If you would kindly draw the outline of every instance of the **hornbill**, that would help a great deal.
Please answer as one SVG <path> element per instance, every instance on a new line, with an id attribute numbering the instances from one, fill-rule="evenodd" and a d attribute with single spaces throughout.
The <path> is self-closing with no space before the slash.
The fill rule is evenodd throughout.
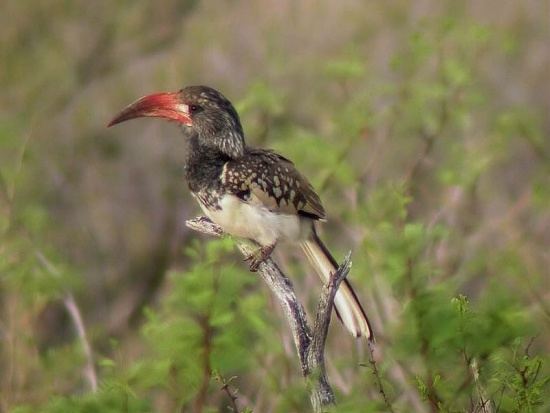
<path id="1" fill-rule="evenodd" d="M 251 271 L 256 271 L 261 263 L 268 258 L 280 240 L 299 242 L 302 249 L 322 280 L 326 282 L 339 265 L 318 236 L 315 225 L 317 221 L 326 221 L 326 214 L 319 198 L 309 181 L 299 172 L 291 161 L 274 151 L 250 147 L 246 144 L 239 116 L 231 102 L 219 92 L 207 86 L 188 86 L 176 92 L 155 93 L 141 98 L 124 109 L 110 122 L 109 126 L 140 117 L 158 117 L 173 121 L 188 129 L 189 145 L 185 167 L 185 175 L 190 191 L 206 215 L 228 234 L 255 241 L 260 247 L 247 258 Z M 339 318 L 354 336 L 373 340 L 373 333 L 368 319 L 349 281 L 345 280 L 338 289 L 334 303 Z"/>

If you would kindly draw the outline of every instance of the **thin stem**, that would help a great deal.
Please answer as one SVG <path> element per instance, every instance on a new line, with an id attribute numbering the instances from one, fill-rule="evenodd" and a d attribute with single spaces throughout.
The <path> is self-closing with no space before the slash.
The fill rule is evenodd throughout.
<path id="1" fill-rule="evenodd" d="M 318 387 L 310 392 L 311 401 L 315 411 L 322 411 L 322 406 L 335 404 L 335 398 L 327 379 L 324 355 L 324 350 L 334 302 L 335 295 L 341 283 L 349 273 L 351 266 L 351 252 L 349 252 L 340 266 L 324 286 L 319 300 L 313 332 L 313 337 L 307 352 L 307 358 L 308 376 L 312 375 L 318 379 L 310 381 L 311 385 Z"/>
<path id="2" fill-rule="evenodd" d="M 74 325 L 85 355 L 86 361 L 84 369 L 84 375 L 92 392 L 96 392 L 98 388 L 98 382 L 93 360 L 92 350 L 88 340 L 81 313 L 72 294 L 73 293 L 67 293 L 63 300 L 64 305 Z"/>
<path id="3" fill-rule="evenodd" d="M 94 366 L 92 349 L 87 336 L 80 310 L 71 292 L 66 292 L 63 299 L 64 306 L 67 311 L 74 326 L 83 350 L 86 361 L 83 374 L 92 392 L 96 392 L 98 388 L 98 383 L 97 374 Z M 35 253 L 38 260 L 49 273 L 56 277 L 60 277 L 60 271 L 46 258 L 42 252 L 36 251 Z"/>
<path id="4" fill-rule="evenodd" d="M 326 407 L 335 404 L 334 393 L 327 379 L 324 356 L 324 351 L 335 295 L 340 284 L 349 273 L 351 266 L 350 254 L 348 254 L 344 262 L 331 277 L 323 289 L 316 314 L 313 332 L 308 324 L 305 312 L 295 293 L 293 286 L 290 280 L 270 258 L 260 264 L 258 273 L 274 294 L 282 307 L 294 339 L 295 346 L 299 357 L 302 373 L 308 384 L 312 406 L 315 413 L 322 413 Z M 205 217 L 199 217 L 185 222 L 188 227 L 199 232 L 219 237 L 224 235 L 223 229 Z M 237 240 L 237 247 L 246 258 L 255 250 L 253 246 Z"/>
<path id="5" fill-rule="evenodd" d="M 385 405 L 387 409 L 390 413 L 394 413 L 393 407 L 385 391 L 379 371 L 377 365 L 374 355 L 374 343 L 368 340 L 369 358 L 369 362 L 371 366 L 372 370 L 379 392 L 383 399 Z"/>
<path id="6" fill-rule="evenodd" d="M 228 397 L 231 403 L 230 409 L 235 413 L 239 413 L 240 411 L 237 404 L 237 391 L 232 391 L 230 387 L 231 381 L 237 377 L 234 376 L 227 380 L 220 375 L 216 373 L 215 378 L 221 385 L 221 389 Z"/>

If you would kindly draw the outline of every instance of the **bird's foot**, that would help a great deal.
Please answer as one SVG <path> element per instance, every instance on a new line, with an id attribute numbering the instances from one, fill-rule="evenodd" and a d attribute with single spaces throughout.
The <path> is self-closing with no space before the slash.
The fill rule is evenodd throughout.
<path id="1" fill-rule="evenodd" d="M 244 260 L 249 262 L 249 267 L 251 272 L 256 272 L 262 262 L 269 258 L 276 244 L 271 245 L 263 246 L 259 248 L 255 251 L 246 257 Z"/>

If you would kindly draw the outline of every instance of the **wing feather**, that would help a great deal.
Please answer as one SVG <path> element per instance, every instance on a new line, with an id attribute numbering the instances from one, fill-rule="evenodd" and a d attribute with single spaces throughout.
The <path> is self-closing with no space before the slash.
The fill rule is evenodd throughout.
<path id="1" fill-rule="evenodd" d="M 270 150 L 254 149 L 248 149 L 244 156 L 235 160 L 228 161 L 224 167 L 222 175 L 222 183 L 226 185 L 230 191 L 248 202 L 264 206 L 270 210 L 284 214 L 299 214 L 318 220 L 326 220 L 326 214 L 319 197 L 307 179 L 298 171 L 290 160 Z"/>

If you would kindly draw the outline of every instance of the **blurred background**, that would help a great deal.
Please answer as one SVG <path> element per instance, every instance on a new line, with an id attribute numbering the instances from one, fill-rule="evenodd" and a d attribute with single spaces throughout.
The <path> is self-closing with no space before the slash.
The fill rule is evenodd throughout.
<path id="1" fill-rule="evenodd" d="M 550 2 L 542 0 L 492 1 L 273 1 L 23 1 L 3 1 L 0 30 L 0 412 L 188 412 L 235 411 L 227 391 L 237 394 L 236 409 L 247 412 L 309 412 L 309 401 L 289 331 L 277 303 L 257 276 L 248 272 L 231 240 L 214 240 L 186 229 L 185 220 L 200 214 L 182 178 L 186 142 L 172 123 L 141 119 L 107 130 L 106 123 L 123 107 L 144 94 L 204 83 L 220 90 L 237 105 L 250 145 L 274 148 L 293 160 L 319 191 L 330 219 L 321 234 L 339 259 L 352 249 L 354 266 L 350 277 L 375 327 L 379 374 L 389 402 L 380 398 L 365 344 L 350 338 L 334 317 L 327 345 L 327 368 L 342 412 L 486 412 L 549 411 L 550 268 Z M 314 311 L 321 284 L 292 247 L 280 247 L 275 256 L 292 280 L 310 315 Z"/>

